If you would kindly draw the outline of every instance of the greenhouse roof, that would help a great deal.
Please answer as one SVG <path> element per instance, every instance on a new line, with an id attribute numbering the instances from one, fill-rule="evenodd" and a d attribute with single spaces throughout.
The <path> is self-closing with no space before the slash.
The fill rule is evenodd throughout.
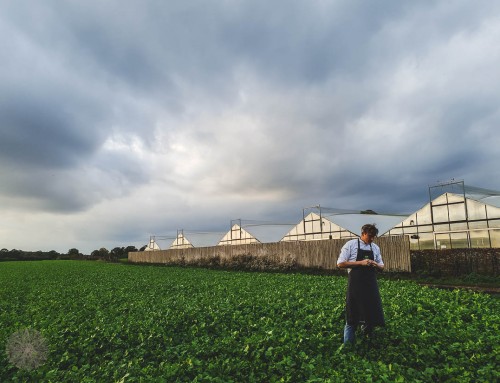
<path id="1" fill-rule="evenodd" d="M 479 202 L 481 202 L 490 205 L 500 208 L 500 196 L 490 196 L 479 200 Z"/>
<path id="2" fill-rule="evenodd" d="M 194 247 L 207 247 L 216 246 L 224 235 L 226 233 L 214 232 L 185 232 L 185 237 L 189 239 L 189 240 Z"/>
<path id="3" fill-rule="evenodd" d="M 375 224 L 379 230 L 379 237 L 407 218 L 411 214 L 407 213 L 402 213 L 376 212 L 369 209 L 361 211 L 362 210 L 352 210 L 327 207 L 318 205 L 309 208 L 305 208 L 304 211 L 310 211 L 315 212 L 325 218 L 337 225 L 357 235 L 361 235 L 361 227 L 365 224 Z"/>
<path id="4" fill-rule="evenodd" d="M 500 208 L 500 195 L 488 195 L 477 193 L 466 192 L 465 193 L 449 192 L 445 192 L 443 193 L 439 196 L 434 199 L 433 201 L 440 197 L 442 195 L 445 194 L 449 194 L 454 195 L 458 197 L 463 198 L 464 193 L 465 194 L 465 198 L 476 201 L 480 203 L 481 203 L 493 206 L 498 207 Z"/>
<path id="5" fill-rule="evenodd" d="M 281 241 L 281 240 L 294 225 L 290 224 L 249 224 L 242 227 L 262 243 L 273 243 Z"/>
<path id="6" fill-rule="evenodd" d="M 429 194 L 431 199 L 433 200 L 446 192 L 458 195 L 462 195 L 467 198 L 498 207 L 500 207 L 500 191 L 473 186 L 465 184 L 463 180 L 456 181 L 452 179 L 452 181 L 437 184 L 429 187 Z"/>
<path id="7" fill-rule="evenodd" d="M 379 237 L 391 229 L 396 225 L 404 220 L 408 216 L 396 215 L 368 214 L 356 214 L 339 214 L 331 215 L 325 214 L 323 217 L 359 236 L 361 232 L 361 227 L 365 224 L 375 224 L 379 230 Z"/>

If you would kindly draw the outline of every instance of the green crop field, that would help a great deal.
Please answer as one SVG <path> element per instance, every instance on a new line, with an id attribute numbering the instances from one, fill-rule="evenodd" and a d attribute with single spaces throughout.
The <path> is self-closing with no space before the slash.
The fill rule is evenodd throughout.
<path id="1" fill-rule="evenodd" d="M 360 337 L 354 350 L 346 350 L 341 344 L 346 277 L 220 271 L 174 267 L 159 267 L 77 261 L 44 261 L 40 262 L 5 262 L 0 264 L 0 382 L 357 382 L 499 382 L 500 320 L 500 302 L 497 297 L 465 291 L 448 291 L 426 288 L 409 281 L 383 280 L 379 282 L 388 327 L 377 330 L 372 339 Z M 46 362 L 30 370 L 12 365 L 12 335 L 26 328 L 38 331 L 47 343 Z"/>

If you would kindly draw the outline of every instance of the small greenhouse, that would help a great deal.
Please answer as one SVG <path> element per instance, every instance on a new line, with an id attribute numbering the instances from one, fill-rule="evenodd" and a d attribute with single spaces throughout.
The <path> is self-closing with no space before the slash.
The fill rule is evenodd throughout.
<path id="1" fill-rule="evenodd" d="M 179 249 L 192 248 L 194 247 L 192 243 L 185 237 L 183 232 L 180 232 L 170 246 L 169 249 Z"/>
<path id="2" fill-rule="evenodd" d="M 261 242 L 246 230 L 242 228 L 240 224 L 234 224 L 231 228 L 228 233 L 225 234 L 223 238 L 219 241 L 218 245 L 235 245 L 255 243 L 259 243 Z"/>
<path id="3" fill-rule="evenodd" d="M 313 212 L 311 212 L 300 222 L 289 231 L 280 241 L 301 241 L 316 240 L 354 238 L 355 236 L 353 233 L 337 225 L 321 215 Z"/>
<path id="4" fill-rule="evenodd" d="M 160 250 L 160 248 L 156 241 L 154 237 L 150 237 L 149 243 L 148 244 L 144 250 L 147 251 L 155 251 Z"/>

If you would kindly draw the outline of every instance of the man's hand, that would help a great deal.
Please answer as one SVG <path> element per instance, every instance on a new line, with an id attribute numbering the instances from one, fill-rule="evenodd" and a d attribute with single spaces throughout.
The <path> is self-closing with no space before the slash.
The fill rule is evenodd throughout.
<path id="1" fill-rule="evenodd" d="M 378 264 L 374 261 L 369 259 L 365 259 L 360 261 L 344 262 L 337 264 L 338 267 L 341 268 L 364 267 L 375 267 L 379 269 L 379 270 L 383 270 L 384 267 Z"/>
<path id="2" fill-rule="evenodd" d="M 366 260 L 361 261 L 361 265 L 364 266 L 373 266 L 371 267 L 377 266 L 377 263 L 375 261 L 368 259 L 364 259 Z"/>

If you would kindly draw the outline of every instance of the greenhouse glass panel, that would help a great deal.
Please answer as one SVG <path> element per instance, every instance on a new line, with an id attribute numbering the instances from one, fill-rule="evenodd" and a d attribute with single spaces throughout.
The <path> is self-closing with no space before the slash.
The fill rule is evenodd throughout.
<path id="1" fill-rule="evenodd" d="M 450 249 L 451 247 L 451 245 L 450 234 L 436 234 L 436 241 L 437 249 Z"/>
<path id="2" fill-rule="evenodd" d="M 500 208 L 499 208 L 492 206 L 488 205 L 487 208 L 488 219 L 489 218 L 500 218 Z"/>
<path id="3" fill-rule="evenodd" d="M 390 235 L 402 235 L 403 233 L 403 229 L 401 228 L 394 228 L 396 229 L 391 229 L 390 231 Z"/>
<path id="4" fill-rule="evenodd" d="M 459 223 L 451 223 L 450 226 L 450 230 L 467 230 L 468 228 L 467 222 L 461 222 Z"/>
<path id="5" fill-rule="evenodd" d="M 299 226 L 298 224 L 294 230 L 293 234 L 300 235 L 305 234 L 304 228 L 305 229 L 303 224 L 301 223 Z"/>
<path id="6" fill-rule="evenodd" d="M 312 230 L 314 233 L 318 233 L 321 232 L 322 228 L 321 221 L 317 220 L 314 220 L 312 223 Z"/>
<path id="7" fill-rule="evenodd" d="M 423 233 L 427 232 L 428 233 L 432 233 L 433 231 L 433 226 L 431 225 L 419 225 L 418 227 L 419 233 Z"/>
<path id="8" fill-rule="evenodd" d="M 322 230 L 322 222 L 319 220 L 315 220 L 313 223 L 313 231 L 316 232 L 321 232 Z"/>
<path id="9" fill-rule="evenodd" d="M 434 249 L 434 237 L 432 233 L 419 233 L 419 246 L 420 250 L 430 249 Z"/>
<path id="10" fill-rule="evenodd" d="M 492 220 L 488 221 L 489 223 L 489 227 L 500 228 L 500 220 Z"/>
<path id="11" fill-rule="evenodd" d="M 465 204 L 455 204 L 453 205 L 449 205 L 449 217 L 450 221 L 457 221 L 464 220 L 466 219 L 465 208 Z"/>
<path id="12" fill-rule="evenodd" d="M 433 201 L 433 205 L 436 205 L 447 204 L 448 201 L 446 193 L 445 193 L 440 196 L 434 199 Z"/>
<path id="13" fill-rule="evenodd" d="M 434 223 L 448 222 L 449 221 L 448 216 L 448 206 L 446 205 L 444 206 L 436 206 L 431 209 L 433 209 L 433 213 Z"/>
<path id="14" fill-rule="evenodd" d="M 469 228 L 472 229 L 483 229 L 488 227 L 487 225 L 487 221 L 485 220 L 483 221 L 477 221 L 469 222 Z"/>
<path id="15" fill-rule="evenodd" d="M 309 221 L 310 222 L 305 222 L 305 233 L 312 233 L 313 231 L 313 222 Z"/>
<path id="16" fill-rule="evenodd" d="M 490 242 L 487 230 L 474 230 L 470 232 L 471 247 L 474 248 L 489 248 L 490 246 Z"/>
<path id="17" fill-rule="evenodd" d="M 419 211 L 416 214 L 416 218 L 415 222 L 419 225 L 431 224 L 432 222 L 430 209 L 430 205 L 427 205 L 427 206 L 423 208 Z"/>
<path id="18" fill-rule="evenodd" d="M 449 224 L 441 224 L 439 225 L 434 225 L 434 231 L 439 233 L 440 232 L 446 232 L 450 230 L 450 228 Z"/>
<path id="19" fill-rule="evenodd" d="M 464 199 L 463 195 L 459 195 L 450 193 L 447 193 L 448 203 L 463 202 L 464 200 Z"/>
<path id="20" fill-rule="evenodd" d="M 404 226 L 412 226 L 417 224 L 417 214 L 412 214 L 412 215 L 405 219 L 401 224 Z M 400 225 L 395 225 L 398 226 Z"/>
<path id="21" fill-rule="evenodd" d="M 484 219 L 486 218 L 486 214 L 485 205 L 471 200 L 467 200 L 467 204 L 468 216 L 469 220 L 477 220 Z"/>
<path id="22" fill-rule="evenodd" d="M 408 227 L 404 228 L 404 234 L 416 234 L 418 232 L 417 227 L 416 227 L 410 226 L 412 227 Z"/>
<path id="23" fill-rule="evenodd" d="M 298 225 L 294 228 L 291 230 L 290 235 L 295 235 L 304 234 L 304 229 L 303 224 L 299 224 L 301 225 Z"/>
<path id="24" fill-rule="evenodd" d="M 492 230 L 490 231 L 491 243 L 491 247 L 496 248 L 500 248 L 500 230 Z"/>
<path id="25" fill-rule="evenodd" d="M 450 233 L 451 243 L 452 248 L 468 248 L 469 246 L 467 236 L 467 232 L 463 231 L 465 232 Z"/>

